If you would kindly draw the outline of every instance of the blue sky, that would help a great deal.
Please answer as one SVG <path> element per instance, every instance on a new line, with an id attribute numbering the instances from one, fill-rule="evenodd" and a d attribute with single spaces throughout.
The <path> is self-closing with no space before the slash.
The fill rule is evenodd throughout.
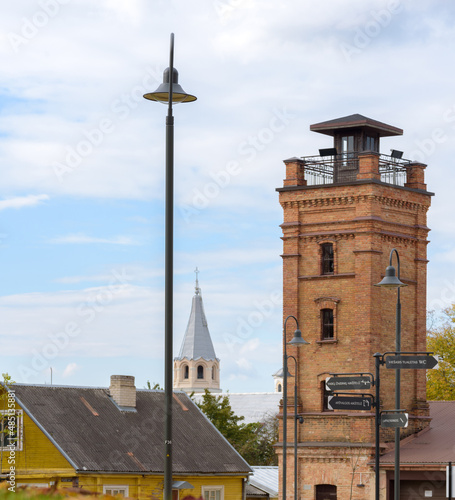
<path id="1" fill-rule="evenodd" d="M 148 381 L 163 383 L 164 197 L 164 130 L 166 107 L 142 99 L 142 94 L 156 89 L 168 64 L 170 32 L 175 32 L 175 63 L 183 89 L 199 97 L 195 103 L 175 106 L 175 354 L 179 349 L 190 311 L 197 265 L 209 327 L 222 368 L 222 388 L 232 392 L 273 390 L 272 375 L 281 365 L 281 210 L 275 188 L 282 186 L 285 158 L 317 154 L 318 148 L 331 146 L 330 138 L 309 132 L 309 124 L 356 113 L 405 129 L 402 137 L 383 139 L 382 150 L 401 149 L 407 158 L 427 163 L 426 178 L 429 191 L 436 192 L 429 215 L 428 305 L 437 311 L 455 301 L 455 221 L 453 217 L 453 161 L 455 150 L 455 97 L 454 90 L 455 7 L 450 1 L 338 0 L 277 2 L 269 0 L 150 1 L 30 0 L 9 4 L 0 17 L 0 252 L 0 305 L 1 367 L 19 382 L 50 383 L 51 368 L 54 384 L 108 386 L 110 374 L 134 374 L 138 388 Z"/>

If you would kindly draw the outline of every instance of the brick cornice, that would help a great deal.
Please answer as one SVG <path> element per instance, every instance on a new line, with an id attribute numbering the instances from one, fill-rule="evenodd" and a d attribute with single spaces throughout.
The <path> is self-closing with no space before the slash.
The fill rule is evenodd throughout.
<path id="1" fill-rule="evenodd" d="M 355 238 L 355 231 L 349 230 L 344 231 L 340 230 L 329 231 L 325 230 L 326 231 L 322 231 L 303 233 L 299 233 L 299 237 L 305 240 L 308 239 L 314 239 L 319 240 L 322 238 L 326 238 L 335 237 L 335 240 L 351 238 Z"/>
<path id="2" fill-rule="evenodd" d="M 282 223 L 279 227 L 284 227 L 301 226 L 302 224 L 302 223 L 298 221 L 289 221 L 291 222 L 286 222 Z"/>
<path id="3" fill-rule="evenodd" d="M 355 254 L 366 253 L 383 254 L 383 252 L 379 250 L 370 249 L 366 249 L 364 250 L 353 250 L 354 255 Z"/>
<path id="4" fill-rule="evenodd" d="M 321 193 L 314 193 L 320 195 L 310 198 L 281 201 L 280 203 L 284 210 L 291 208 L 297 208 L 301 209 L 325 207 L 331 206 L 350 205 L 367 201 L 375 201 L 383 205 L 408 211 L 423 211 L 426 213 L 430 205 L 429 200 L 428 203 L 421 203 L 414 201 L 409 201 L 399 198 L 385 195 L 373 194 L 369 194 L 348 195 L 350 196 L 342 195 L 334 196 L 333 194 L 321 197 Z"/>

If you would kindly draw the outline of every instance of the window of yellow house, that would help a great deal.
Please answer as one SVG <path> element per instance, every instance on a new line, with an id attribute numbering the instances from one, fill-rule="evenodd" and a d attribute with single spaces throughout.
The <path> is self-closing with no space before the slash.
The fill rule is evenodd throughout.
<path id="1" fill-rule="evenodd" d="M 10 450 L 13 446 L 16 451 L 22 450 L 23 419 L 23 415 L 22 410 L 11 410 L 0 410 L 0 450 Z"/>
<path id="2" fill-rule="evenodd" d="M 120 495 L 126 497 L 130 496 L 129 495 L 129 487 L 126 485 L 104 485 L 103 488 L 103 493 L 109 495 L 113 496 Z"/>
<path id="3" fill-rule="evenodd" d="M 224 500 L 224 486 L 203 486 L 202 488 L 202 492 L 203 500 Z"/>

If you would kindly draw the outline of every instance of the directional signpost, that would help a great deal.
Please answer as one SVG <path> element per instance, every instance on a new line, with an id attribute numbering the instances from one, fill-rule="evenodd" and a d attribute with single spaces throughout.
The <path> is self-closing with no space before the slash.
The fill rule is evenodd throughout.
<path id="1" fill-rule="evenodd" d="M 438 366 L 438 360 L 434 356 L 428 355 L 396 355 L 390 356 L 390 355 L 385 357 L 386 368 L 397 369 L 432 369 Z"/>
<path id="2" fill-rule="evenodd" d="M 407 427 L 408 423 L 408 414 L 398 409 L 380 412 L 379 408 L 380 394 L 380 366 L 385 364 L 386 368 L 399 370 L 404 369 L 430 369 L 437 368 L 438 364 L 437 358 L 431 355 L 433 352 L 405 352 L 397 350 L 396 352 L 375 353 L 375 379 L 376 393 L 375 398 L 376 402 L 375 429 L 375 440 L 376 444 L 375 455 L 375 500 L 379 500 L 379 454 L 380 426 L 384 427 L 395 428 L 395 435 L 399 437 L 398 428 Z M 399 445 L 395 452 L 395 485 L 400 484 L 399 479 Z M 396 496 L 399 497 L 399 490 Z M 399 389 L 399 384 L 397 390 Z"/>
<path id="3" fill-rule="evenodd" d="M 328 396 L 328 409 L 333 410 L 370 411 L 372 407 L 373 398 L 372 395 L 344 396 L 340 395 Z"/>
<path id="4" fill-rule="evenodd" d="M 380 423 L 381 427 L 396 428 L 403 428 L 408 426 L 408 414 L 404 413 L 396 412 L 398 413 L 386 412 L 388 413 L 383 412 L 381 415 L 381 419 Z"/>
<path id="5" fill-rule="evenodd" d="M 365 389 L 370 389 L 372 384 L 372 377 L 367 375 L 362 375 L 360 376 L 333 376 L 326 378 L 326 390 L 331 391 L 337 391 Z"/>

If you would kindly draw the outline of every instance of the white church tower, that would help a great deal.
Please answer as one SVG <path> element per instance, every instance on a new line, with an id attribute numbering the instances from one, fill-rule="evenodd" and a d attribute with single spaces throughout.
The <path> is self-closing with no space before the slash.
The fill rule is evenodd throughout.
<path id="1" fill-rule="evenodd" d="M 188 393 L 202 393 L 207 389 L 213 393 L 217 393 L 221 392 L 220 385 L 220 361 L 216 356 L 209 331 L 206 318 L 204 311 L 202 299 L 198 281 L 198 268 L 195 269 L 196 277 L 195 294 L 192 300 L 192 306 L 189 320 L 178 357 L 174 358 L 174 389 L 183 390 Z"/>

